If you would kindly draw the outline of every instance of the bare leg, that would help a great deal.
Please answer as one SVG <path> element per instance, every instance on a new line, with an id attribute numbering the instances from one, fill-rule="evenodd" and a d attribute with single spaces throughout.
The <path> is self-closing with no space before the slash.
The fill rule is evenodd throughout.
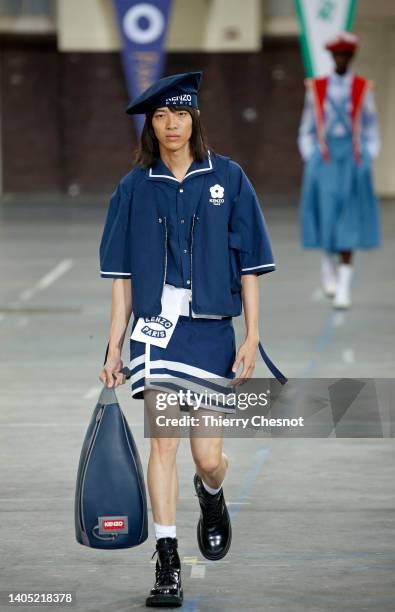
<path id="1" fill-rule="evenodd" d="M 352 263 L 352 259 L 353 253 L 350 251 L 343 251 L 339 253 L 340 263 L 346 264 L 350 264 Z"/>
<path id="2" fill-rule="evenodd" d="M 163 437 L 163 429 L 155 425 L 155 418 L 159 413 L 154 405 L 158 391 L 151 389 L 144 391 L 144 399 L 146 414 L 150 422 L 151 435 L 150 440 L 151 445 L 147 473 L 147 480 L 154 522 L 164 525 L 176 525 L 176 507 L 179 491 L 176 458 L 180 440 L 175 427 L 168 429 L 169 437 Z M 179 406 L 166 407 L 165 413 L 167 417 L 178 416 Z"/>
<path id="3" fill-rule="evenodd" d="M 223 445 L 223 436 L 211 437 L 198 437 L 196 431 L 192 431 L 190 437 L 190 442 L 192 455 L 196 466 L 196 472 L 209 487 L 218 488 L 224 480 L 229 464 L 229 460 L 226 454 L 222 451 Z M 207 432 L 207 435 L 213 436 L 213 427 L 210 427 L 210 432 Z M 218 428 L 220 432 L 222 428 Z"/>
<path id="4" fill-rule="evenodd" d="M 346 309 L 351 306 L 351 287 L 353 271 L 352 258 L 354 254 L 350 251 L 344 251 L 339 253 L 340 262 L 338 269 L 338 280 L 336 292 L 333 303 L 334 308 Z"/>

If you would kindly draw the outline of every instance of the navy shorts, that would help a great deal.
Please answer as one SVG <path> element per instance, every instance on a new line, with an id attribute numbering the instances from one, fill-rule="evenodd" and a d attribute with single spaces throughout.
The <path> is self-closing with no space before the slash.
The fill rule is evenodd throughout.
<path id="1" fill-rule="evenodd" d="M 222 412 L 235 413 L 235 407 L 216 400 L 207 401 L 209 395 L 233 392 L 230 381 L 236 377 L 232 367 L 236 357 L 236 343 L 232 317 L 225 317 L 221 319 L 195 318 L 180 315 L 173 333 L 166 348 L 130 339 L 131 396 L 136 399 L 144 399 L 143 390 L 149 388 L 157 388 L 170 390 L 189 389 L 194 392 L 203 393 L 205 388 L 208 392 L 205 407 Z M 137 320 L 135 316 L 132 326 L 132 333 Z"/>

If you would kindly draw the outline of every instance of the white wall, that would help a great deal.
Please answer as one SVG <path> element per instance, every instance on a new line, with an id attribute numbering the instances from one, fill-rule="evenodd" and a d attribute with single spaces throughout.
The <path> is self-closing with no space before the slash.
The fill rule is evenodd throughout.
<path id="1" fill-rule="evenodd" d="M 261 0 L 189 0 L 174 0 L 165 49 L 169 51 L 259 51 L 261 37 L 260 20 Z M 63 51 L 112 51 L 120 49 L 120 42 L 112 0 L 57 0 L 57 16 L 59 49 Z"/>
<path id="2" fill-rule="evenodd" d="M 100 51 L 107 52 L 120 49 L 120 44 L 117 26 L 112 0 L 57 0 L 57 16 L 58 46 L 61 51 Z"/>
<path id="3" fill-rule="evenodd" d="M 395 149 L 395 17 L 376 19 L 357 18 L 354 30 L 361 36 L 361 46 L 354 65 L 354 70 L 375 81 L 375 95 L 378 109 L 380 128 L 382 140 L 382 149 L 380 155 L 375 164 L 375 175 L 377 187 L 380 194 L 384 196 L 395 196 L 395 174 L 394 169 Z"/>

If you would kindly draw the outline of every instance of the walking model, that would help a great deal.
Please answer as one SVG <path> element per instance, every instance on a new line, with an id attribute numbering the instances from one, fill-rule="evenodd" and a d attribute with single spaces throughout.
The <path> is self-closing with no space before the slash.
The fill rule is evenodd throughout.
<path id="1" fill-rule="evenodd" d="M 203 386 L 211 379 L 234 379 L 239 366 L 243 365 L 240 379 L 249 378 L 253 372 L 259 340 L 259 299 L 258 276 L 274 270 L 275 265 L 263 215 L 253 187 L 242 169 L 236 162 L 208 150 L 201 123 L 197 95 L 203 73 L 194 72 L 162 78 L 127 107 L 128 114 L 144 113 L 146 118 L 135 168 L 121 179 L 111 198 L 100 246 L 101 277 L 113 279 L 111 324 L 107 359 L 99 378 L 109 387 L 123 384 L 121 351 L 131 312 L 134 316 L 130 346 L 131 390 L 133 398 L 144 399 L 144 407 L 151 424 L 155 423 L 155 405 L 159 391 L 149 385 L 149 377 L 162 377 L 163 381 L 183 380 L 186 385 L 199 384 Z M 151 437 L 147 479 L 154 521 L 157 559 L 154 585 L 146 601 L 147 606 L 178 606 L 182 604 L 181 567 L 176 534 L 176 506 L 178 491 L 176 457 L 180 435 Z M 219 560 L 227 554 L 231 542 L 232 530 L 222 486 L 228 466 L 228 457 L 222 452 L 223 436 L 221 432 L 213 437 L 190 435 L 191 450 L 196 469 L 193 481 L 200 506 L 200 516 L 197 528 L 198 545 L 203 556 L 211 560 Z M 236 355 L 232 317 L 240 315 L 244 306 L 246 327 L 245 338 Z M 262 349 L 261 353 L 270 369 L 282 383 L 286 380 Z M 214 413 L 233 411 L 228 407 L 207 405 L 198 412 Z"/>
<path id="2" fill-rule="evenodd" d="M 305 105 L 299 130 L 298 145 L 305 164 L 301 198 L 300 215 L 302 241 L 304 248 L 320 248 L 323 252 L 321 265 L 322 283 L 325 294 L 333 299 L 333 307 L 344 309 L 351 307 L 351 286 L 353 266 L 353 250 L 379 247 L 381 239 L 379 204 L 374 191 L 372 176 L 372 161 L 378 154 L 380 146 L 379 132 L 372 83 L 363 77 L 353 74 L 349 68 L 358 45 L 358 38 L 352 33 L 342 32 L 324 46 L 332 53 L 336 70 L 328 77 L 307 79 Z"/>

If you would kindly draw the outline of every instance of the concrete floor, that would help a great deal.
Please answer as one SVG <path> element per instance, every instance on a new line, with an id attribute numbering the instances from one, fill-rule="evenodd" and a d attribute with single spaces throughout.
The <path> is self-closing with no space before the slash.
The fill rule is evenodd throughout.
<path id="1" fill-rule="evenodd" d="M 22 201 L 4 198 L 0 210 L 0 269 L 1 407 L 0 420 L 1 460 L 1 610 L 11 609 L 4 598 L 8 591 L 74 591 L 77 600 L 72 609 L 81 612 L 145 610 L 144 601 L 154 581 L 154 536 L 151 511 L 148 540 L 136 549 L 105 551 L 90 550 L 75 542 L 73 506 L 76 472 L 84 434 L 101 387 L 98 377 L 104 356 L 110 314 L 111 280 L 99 278 L 97 253 L 104 217 L 105 200 L 59 201 L 56 208 L 50 198 Z M 274 610 L 283 612 L 343 610 L 393 611 L 395 607 L 395 547 L 394 542 L 395 468 L 393 439 L 225 439 L 225 449 L 231 461 L 224 488 L 233 523 L 233 542 L 229 554 L 220 562 L 207 562 L 200 554 L 195 538 L 199 509 L 192 482 L 194 472 L 188 440 L 182 439 L 178 459 L 180 486 L 177 527 L 183 570 L 184 610 Z M 270 356 L 289 377 L 393 377 L 395 336 L 394 314 L 395 206 L 387 202 L 383 207 L 384 248 L 370 253 L 357 253 L 353 309 L 346 314 L 335 314 L 319 289 L 319 256 L 300 249 L 294 202 L 272 201 L 265 209 L 278 270 L 261 278 L 261 337 Z M 136 439 L 145 469 L 150 441 L 143 436 L 143 401 L 130 401 L 128 384 L 118 389 L 118 396 Z M 256 363 L 255 376 L 268 376 L 260 357 Z M 243 318 L 234 319 L 238 340 L 243 336 Z M 128 362 L 128 343 L 123 356 Z M 50 609 L 26 606 L 20 609 Z"/>

